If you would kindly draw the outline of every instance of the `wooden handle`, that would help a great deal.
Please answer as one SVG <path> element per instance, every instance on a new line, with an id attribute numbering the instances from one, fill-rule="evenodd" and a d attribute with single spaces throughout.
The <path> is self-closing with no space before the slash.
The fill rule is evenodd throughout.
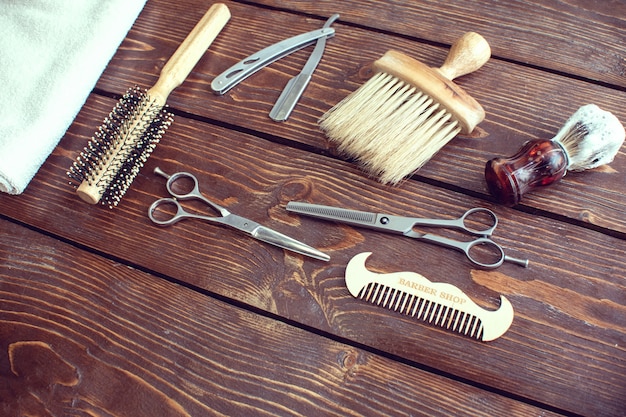
<path id="1" fill-rule="evenodd" d="M 451 80 L 455 78 L 478 69 L 490 58 L 490 47 L 482 36 L 473 32 L 468 32 L 461 37 L 451 48 L 443 65 L 439 68 L 432 68 L 418 61 L 399 52 L 391 50 L 374 63 L 374 69 L 389 74 L 417 88 L 445 107 L 460 124 L 462 134 L 470 134 L 475 126 L 484 119 L 485 113 L 483 107 Z"/>
<path id="2" fill-rule="evenodd" d="M 162 109 L 171 91 L 182 83 L 230 18 L 230 11 L 226 5 L 219 3 L 213 5 L 196 25 L 165 65 L 157 82 L 147 93 L 146 102 L 131 114 L 125 114 L 125 106 L 115 108 L 125 120 L 125 136 L 118 141 L 111 144 L 109 149 L 100 158 L 98 169 L 89 174 L 89 179 L 82 182 L 76 191 L 80 198 L 88 203 L 95 204 L 99 202 L 110 183 L 111 179 L 115 179 L 121 166 L 119 160 L 129 157 L 127 153 L 134 148 L 131 146 L 141 141 L 144 135 L 156 135 L 155 131 L 151 130 L 151 124 Z M 134 175 L 129 178 L 132 181 Z"/>
<path id="3" fill-rule="evenodd" d="M 521 147 L 516 154 L 508 158 L 496 158 L 487 162 L 485 168 L 485 179 L 490 192 L 500 203 L 512 206 L 518 204 L 524 194 L 538 187 L 546 186 L 558 181 L 566 174 L 568 166 L 568 157 L 566 152 L 558 142 L 550 140 L 530 140 Z"/>
<path id="4" fill-rule="evenodd" d="M 490 47 L 487 41 L 480 35 L 474 32 L 467 32 L 452 45 L 444 63 L 438 70 L 442 75 L 451 80 L 477 70 L 485 64 L 489 59 L 491 55 Z"/>
<path id="5" fill-rule="evenodd" d="M 182 83 L 229 20 L 231 16 L 229 9 L 225 4 L 220 3 L 216 3 L 209 9 L 184 40 L 165 65 L 157 82 L 148 92 L 151 97 L 164 104 L 171 91 Z"/>

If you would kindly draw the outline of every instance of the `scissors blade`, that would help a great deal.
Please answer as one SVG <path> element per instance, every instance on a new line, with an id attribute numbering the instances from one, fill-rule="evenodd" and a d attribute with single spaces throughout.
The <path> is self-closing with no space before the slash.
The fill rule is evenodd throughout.
<path id="1" fill-rule="evenodd" d="M 259 226 L 249 233 L 251 236 L 259 240 L 287 250 L 317 259 L 329 262 L 330 256 L 314 248 L 292 238 L 264 226 Z"/>
<path id="2" fill-rule="evenodd" d="M 296 104 L 311 80 L 312 75 L 323 55 L 326 43 L 327 37 L 320 37 L 317 41 L 314 49 L 300 73 L 289 81 L 286 85 L 269 114 L 270 118 L 276 121 L 286 121 L 295 107 Z M 333 14 L 325 23 L 323 28 L 329 28 L 332 23 L 339 18 L 339 14 Z"/>
<path id="3" fill-rule="evenodd" d="M 290 211 L 321 219 L 333 221 L 377 230 L 389 233 L 400 234 L 415 238 L 420 236 L 413 231 L 414 219 L 410 217 L 398 216 L 382 213 L 368 212 L 341 208 L 314 204 L 303 202 L 288 202 L 286 209 Z"/>
<path id="4" fill-rule="evenodd" d="M 329 206 L 314 204 L 303 202 L 289 202 L 286 207 L 288 211 L 306 215 L 311 217 L 339 222 L 348 224 L 385 230 L 390 231 L 397 231 L 387 227 L 383 219 L 388 219 L 393 216 L 385 215 L 378 213 L 353 210 Z"/>
<path id="5" fill-rule="evenodd" d="M 330 256 L 316 249 L 283 234 L 261 225 L 249 219 L 231 213 L 224 217 L 213 220 L 243 232 L 258 240 L 271 244 L 275 246 L 317 259 L 329 262 Z"/>
<path id="6" fill-rule="evenodd" d="M 330 37 L 334 36 L 335 30 L 332 28 L 322 28 L 316 30 L 297 35 L 274 44 L 255 53 L 240 61 L 223 72 L 214 79 L 211 84 L 211 88 L 215 94 L 223 95 L 239 83 L 251 75 L 268 65 L 292 53 L 310 45 L 318 39 Z"/>

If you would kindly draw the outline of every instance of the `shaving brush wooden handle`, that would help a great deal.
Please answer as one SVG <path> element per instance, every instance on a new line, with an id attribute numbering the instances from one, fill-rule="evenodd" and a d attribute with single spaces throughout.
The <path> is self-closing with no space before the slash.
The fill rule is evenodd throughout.
<path id="1" fill-rule="evenodd" d="M 524 194 L 536 188 L 549 185 L 561 179 L 568 170 L 579 171 L 593 168 L 611 162 L 624 142 L 625 134 L 624 128 L 614 115 L 590 104 L 582 107 L 570 117 L 555 137 L 550 140 L 532 140 L 525 143 L 516 154 L 508 158 L 496 158 L 487 162 L 485 169 L 485 177 L 490 193 L 502 204 L 513 205 L 518 204 Z"/>
<path id="2" fill-rule="evenodd" d="M 485 170 L 485 177 L 490 192 L 500 203 L 508 205 L 518 204 L 524 194 L 538 187 L 549 185 L 561 179 L 567 171 L 568 159 L 562 146 L 550 140 L 533 140 L 525 143 L 516 154 L 508 158 L 496 158 L 487 162 Z"/>

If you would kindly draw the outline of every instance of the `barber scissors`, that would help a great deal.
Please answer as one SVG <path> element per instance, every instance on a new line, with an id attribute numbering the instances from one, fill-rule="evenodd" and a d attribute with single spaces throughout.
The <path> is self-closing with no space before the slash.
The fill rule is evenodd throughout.
<path id="1" fill-rule="evenodd" d="M 467 211 L 460 217 L 456 219 L 430 219 L 398 216 L 380 213 L 366 212 L 300 202 L 288 202 L 286 210 L 317 218 L 349 224 L 402 235 L 458 250 L 464 253 L 473 264 L 483 268 L 490 269 L 499 267 L 506 261 L 527 267 L 529 261 L 506 256 L 502 247 L 490 238 L 496 227 L 498 220 L 496 214 L 490 210 L 483 208 L 474 208 Z M 419 226 L 428 227 L 438 227 L 456 229 L 478 237 L 469 241 L 460 241 L 428 233 L 419 233 L 414 229 Z M 471 226 L 476 223 L 481 226 Z"/>
<path id="2" fill-rule="evenodd" d="M 148 210 L 148 215 L 151 221 L 160 226 L 167 226 L 172 225 L 183 219 L 198 219 L 230 227 L 240 231 L 258 240 L 301 254 L 321 260 L 327 261 L 331 258 L 326 254 L 305 244 L 246 218 L 233 214 L 225 208 L 209 200 L 200 192 L 197 178 L 192 174 L 185 172 L 179 172 L 170 176 L 157 167 L 153 172 L 167 179 L 166 187 L 169 193 L 174 198 L 162 198 L 155 201 Z M 217 212 L 219 216 L 209 216 L 192 213 L 185 210 L 179 201 L 185 200 L 198 200 L 204 203 Z M 173 214 L 171 208 L 175 210 Z"/>

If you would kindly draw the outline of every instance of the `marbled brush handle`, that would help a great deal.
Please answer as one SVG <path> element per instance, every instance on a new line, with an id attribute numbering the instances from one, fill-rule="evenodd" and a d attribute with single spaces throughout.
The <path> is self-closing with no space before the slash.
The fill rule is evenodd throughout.
<path id="1" fill-rule="evenodd" d="M 565 175 L 568 165 L 568 157 L 562 146 L 557 142 L 549 140 L 532 140 L 525 143 L 516 154 L 508 158 L 495 158 L 487 162 L 485 169 L 485 178 L 490 192 L 501 204 L 512 205 L 519 203 L 523 195 L 538 187 L 546 186 L 559 180 Z"/>

